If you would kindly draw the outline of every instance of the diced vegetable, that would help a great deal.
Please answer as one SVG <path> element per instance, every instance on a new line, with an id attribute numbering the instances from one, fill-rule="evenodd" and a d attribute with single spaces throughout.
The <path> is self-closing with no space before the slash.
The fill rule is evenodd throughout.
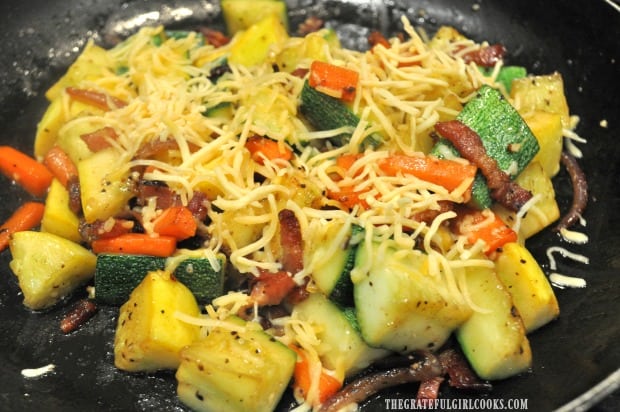
<path id="1" fill-rule="evenodd" d="M 354 100 L 359 80 L 359 73 L 356 71 L 317 60 L 312 62 L 310 69 L 308 80 L 309 85 L 319 91 L 332 97 L 342 100 L 346 102 L 350 102 Z"/>
<path id="2" fill-rule="evenodd" d="M 270 51 L 280 46 L 288 37 L 287 29 L 278 16 L 271 14 L 252 25 L 244 31 L 238 34 L 233 40 L 228 59 L 230 63 L 252 66 L 264 63 L 269 57 Z"/>
<path id="3" fill-rule="evenodd" d="M 291 349 L 263 331 L 260 325 L 235 318 L 227 318 L 222 324 L 211 329 L 206 337 L 183 349 L 181 353 L 182 360 L 176 374 L 178 383 L 177 392 L 181 401 L 196 411 L 237 411 L 270 412 L 274 410 L 293 375 L 296 362 L 296 353 Z"/>
<path id="4" fill-rule="evenodd" d="M 281 24 L 286 28 L 288 24 L 288 20 L 286 2 L 281 0 L 221 0 L 222 12 L 228 33 L 232 35 L 240 31 L 245 30 L 269 16 L 275 15 Z"/>
<path id="5" fill-rule="evenodd" d="M 163 236 L 171 236 L 179 241 L 187 239 L 195 235 L 197 228 L 197 223 L 191 211 L 185 206 L 173 206 L 166 209 L 153 221 L 153 231 Z"/>
<path id="6" fill-rule="evenodd" d="M 307 322 L 314 327 L 317 332 L 317 337 L 321 342 L 317 350 L 324 366 L 335 373 L 335 377 L 341 382 L 345 377 L 349 377 L 359 372 L 370 365 L 373 361 L 386 356 L 389 352 L 385 350 L 369 347 L 360 336 L 359 328 L 352 308 L 343 310 L 320 293 L 314 293 L 293 308 L 292 316 Z M 345 313 L 348 309 L 350 313 Z"/>
<path id="7" fill-rule="evenodd" d="M 154 271 L 147 274 L 131 294 L 130 298 L 120 309 L 114 343 L 114 361 L 117 368 L 131 372 L 176 369 L 180 363 L 180 353 L 181 349 L 197 340 L 200 335 L 200 327 L 177 319 L 176 312 L 195 317 L 200 316 L 200 310 L 191 292 L 171 274 L 165 271 Z"/>
<path id="8" fill-rule="evenodd" d="M 358 124 L 360 120 L 342 101 L 327 95 L 315 89 L 306 81 L 301 92 L 301 100 L 300 111 L 308 121 L 315 129 L 321 131 L 349 127 L 353 130 Z M 330 141 L 337 146 L 341 146 L 347 143 L 351 136 L 351 132 L 347 132 L 330 138 Z M 372 134 L 366 138 L 363 145 L 377 146 L 382 139 L 376 134 Z"/>
<path id="9" fill-rule="evenodd" d="M 53 146 L 47 153 L 44 158 L 44 164 L 61 184 L 66 188 L 70 180 L 78 178 L 78 171 L 76 166 L 69 156 L 59 146 Z"/>
<path id="10" fill-rule="evenodd" d="M 13 180 L 34 196 L 43 197 L 47 191 L 52 180 L 53 176 L 46 166 L 20 151 L 10 146 L 0 146 L 0 170 L 4 175 Z"/>
<path id="11" fill-rule="evenodd" d="M 102 253 L 97 256 L 94 284 L 95 288 L 95 297 L 98 302 L 115 305 L 123 303 L 127 300 L 131 292 L 143 279 L 148 272 L 165 269 L 168 265 L 165 258 L 155 256 Z M 214 268 L 208 259 L 181 255 L 169 258 L 176 262 L 173 274 L 181 283 L 188 287 L 198 302 L 203 303 L 208 303 L 216 297 L 221 296 L 224 292 L 225 270 L 226 258 L 222 255 L 217 256 L 219 268 Z"/>
<path id="12" fill-rule="evenodd" d="M 336 32 L 330 28 L 325 28 L 315 32 L 311 33 L 302 38 L 297 38 L 295 42 L 287 42 L 282 50 L 276 55 L 275 61 L 281 71 L 292 72 L 301 67 L 306 67 L 309 61 L 326 61 L 330 50 L 340 48 L 340 41 Z"/>
<path id="13" fill-rule="evenodd" d="M 557 72 L 549 75 L 530 76 L 515 80 L 512 85 L 511 96 L 515 101 L 520 113 L 524 114 L 531 111 L 541 111 L 559 114 L 562 119 L 562 127 L 570 127 L 570 115 L 568 106 L 564 91 L 564 86 L 561 74 Z"/>
<path id="14" fill-rule="evenodd" d="M 514 304 L 522 318 L 527 334 L 556 318 L 559 314 L 558 302 L 551 286 L 543 271 L 529 251 L 523 246 L 517 243 L 509 243 L 504 245 L 496 260 L 496 269 L 498 277 L 511 295 Z"/>
<path id="15" fill-rule="evenodd" d="M 363 338 L 369 345 L 381 347 L 404 353 L 419 349 L 437 349 L 445 342 L 455 328 L 461 325 L 472 314 L 468 304 L 438 288 L 445 288 L 428 273 L 428 257 L 420 251 L 412 250 L 402 250 L 387 241 L 384 245 L 373 243 L 369 245 L 365 242 L 358 247 L 355 269 L 367 267 L 368 259 L 372 259 L 368 273 L 353 273 L 355 308 Z"/>
<path id="16" fill-rule="evenodd" d="M 9 244 L 10 239 L 13 234 L 18 232 L 32 229 L 38 226 L 41 222 L 44 212 L 44 204 L 37 202 L 26 202 L 17 209 L 13 213 L 0 227 L 0 251 L 4 250 Z"/>
<path id="17" fill-rule="evenodd" d="M 298 358 L 294 370 L 293 385 L 294 391 L 300 395 L 308 402 L 314 405 L 323 403 L 327 399 L 338 391 L 342 386 L 342 380 L 332 375 L 329 371 L 322 367 L 318 381 L 316 398 L 313 402 L 308 400 L 312 385 L 312 366 L 306 351 L 291 344 L 291 348 L 297 353 Z"/>
<path id="18" fill-rule="evenodd" d="M 505 243 L 514 242 L 518 239 L 517 233 L 504 222 L 499 215 L 488 209 L 481 211 L 474 210 L 467 212 L 459 217 L 458 229 L 460 233 L 466 235 L 470 244 L 474 244 L 478 241 L 484 242 L 486 246 L 484 249 L 485 253 L 491 254 L 499 250 Z"/>
<path id="19" fill-rule="evenodd" d="M 117 214 L 126 206 L 133 194 L 130 188 L 129 175 L 127 171 L 119 172 L 113 165 L 118 164 L 119 160 L 118 152 L 112 147 L 98 152 L 78 163 L 78 169 L 81 193 L 81 200 L 85 220 L 90 223 L 96 220 L 104 220 Z"/>
<path id="20" fill-rule="evenodd" d="M 523 117 L 537 139 L 541 149 L 531 161 L 538 161 L 542 166 L 546 174 L 550 177 L 556 176 L 560 169 L 560 159 L 563 147 L 563 134 L 561 118 L 560 114 L 538 111 L 525 113 Z"/>
<path id="21" fill-rule="evenodd" d="M 53 178 L 48 194 L 46 198 L 44 211 L 41 223 L 41 230 L 47 232 L 55 234 L 64 238 L 78 243 L 82 241 L 79 231 L 79 217 L 69 208 L 69 194 L 67 190 L 59 180 Z"/>
<path id="22" fill-rule="evenodd" d="M 292 150 L 285 145 L 266 137 L 258 136 L 252 136 L 246 142 L 245 146 L 250 152 L 253 160 L 260 164 L 264 164 L 264 160 L 276 160 L 278 159 L 287 161 L 291 159 L 293 155 Z"/>
<path id="23" fill-rule="evenodd" d="M 467 289 L 471 300 L 482 310 L 473 312 L 469 318 L 457 329 L 456 336 L 465 356 L 474 370 L 480 378 L 493 380 L 506 378 L 525 371 L 531 366 L 532 357 L 530 345 L 528 341 L 522 319 L 513 303 L 511 296 L 491 268 L 467 269 L 466 278 Z"/>
<path id="24" fill-rule="evenodd" d="M 176 238 L 169 236 L 152 236 L 148 234 L 140 233 L 127 233 L 114 237 L 97 239 L 92 242 L 91 247 L 93 251 L 98 254 L 103 253 L 115 253 L 156 256 L 163 257 L 171 256 L 176 251 Z"/>
<path id="25" fill-rule="evenodd" d="M 20 287 L 24 296 L 24 305 L 33 310 L 39 310 L 49 308 L 71 293 L 74 289 L 88 280 L 93 276 L 96 262 L 96 258 L 94 254 L 78 244 L 51 233 L 30 231 L 22 231 L 13 234 L 10 244 L 11 253 L 13 258 L 10 263 L 11 268 L 18 278 Z"/>

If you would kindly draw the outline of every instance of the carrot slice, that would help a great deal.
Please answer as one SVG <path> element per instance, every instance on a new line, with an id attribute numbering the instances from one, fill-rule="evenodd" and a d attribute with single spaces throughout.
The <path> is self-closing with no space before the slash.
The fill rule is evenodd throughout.
<path id="1" fill-rule="evenodd" d="M 312 382 L 310 362 L 305 350 L 295 345 L 289 346 L 296 352 L 298 356 L 294 371 L 294 387 L 298 389 L 305 399 L 309 391 Z M 318 385 L 318 399 L 316 400 L 318 404 L 322 403 L 335 393 L 341 388 L 343 383 L 338 379 L 330 374 L 322 367 Z"/>
<path id="2" fill-rule="evenodd" d="M 65 188 L 67 187 L 70 180 L 76 178 L 78 175 L 77 167 L 65 151 L 58 146 L 54 146 L 45 156 L 43 163 Z"/>
<path id="3" fill-rule="evenodd" d="M 13 233 L 32 229 L 40 224 L 44 213 L 44 204 L 37 202 L 26 202 L 17 209 L 0 227 L 0 251 L 4 250 L 8 245 L 10 238 Z"/>
<path id="4" fill-rule="evenodd" d="M 18 150 L 9 146 L 0 146 L 0 171 L 9 178 L 14 180 L 30 193 L 35 196 L 40 197 L 46 193 L 51 183 L 53 176 L 46 166 L 40 163 L 33 158 Z"/>
<path id="5" fill-rule="evenodd" d="M 191 237 L 195 235 L 197 228 L 197 224 L 191 211 L 186 206 L 173 206 L 164 210 L 162 214 L 155 219 L 153 230 L 160 235 L 171 236 L 178 240 L 183 240 Z"/>
<path id="6" fill-rule="evenodd" d="M 488 209 L 484 211 L 471 211 L 459 217 L 459 232 L 467 236 L 468 242 L 472 244 L 481 239 L 487 245 L 484 250 L 487 255 L 491 254 L 499 249 L 505 244 L 511 242 L 516 242 L 518 238 L 518 234 L 503 221 L 498 215 Z"/>
<path id="7" fill-rule="evenodd" d="M 73 99 L 100 109 L 106 111 L 118 108 L 121 108 L 127 105 L 125 101 L 109 95 L 95 91 L 70 87 L 65 88 L 68 95 Z"/>
<path id="8" fill-rule="evenodd" d="M 176 251 L 176 238 L 169 236 L 156 236 L 156 237 L 141 233 L 129 233 L 114 237 L 94 240 L 91 245 L 93 252 L 97 254 L 102 253 L 142 254 L 147 255 L 163 257 L 171 256 Z"/>
<path id="9" fill-rule="evenodd" d="M 278 159 L 286 160 L 287 161 L 291 159 L 293 155 L 292 150 L 285 146 L 281 146 L 278 142 L 268 138 L 260 136 L 251 136 L 246 142 L 245 146 L 250 152 L 253 160 L 260 164 L 264 164 L 265 159 L 273 160 Z"/>
<path id="10" fill-rule="evenodd" d="M 360 196 L 367 192 L 365 191 L 355 191 L 352 185 L 351 187 L 342 187 L 340 191 L 334 191 L 328 190 L 326 194 L 329 199 L 335 200 L 339 202 L 344 206 L 349 209 L 351 209 L 358 205 L 365 210 L 369 209 L 369 206 L 365 199 Z"/>
<path id="11" fill-rule="evenodd" d="M 457 188 L 466 179 L 473 179 L 477 169 L 475 165 L 445 159 L 441 159 L 430 156 L 421 157 L 402 155 L 393 155 L 379 161 L 379 165 L 380 169 L 389 176 L 395 176 L 399 174 L 408 174 L 429 182 L 442 186 L 451 191 Z"/>
<path id="12" fill-rule="evenodd" d="M 308 81 L 310 86 L 319 91 L 347 102 L 351 102 L 355 99 L 356 91 L 359 80 L 359 72 L 321 61 L 313 61 L 310 67 L 310 71 Z"/>

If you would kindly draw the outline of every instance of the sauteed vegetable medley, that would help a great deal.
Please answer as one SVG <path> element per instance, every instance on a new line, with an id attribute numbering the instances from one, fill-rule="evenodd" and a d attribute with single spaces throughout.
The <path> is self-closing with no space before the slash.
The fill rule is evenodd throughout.
<path id="1" fill-rule="evenodd" d="M 0 247 L 10 247 L 11 263 L 28 308 L 39 312 L 63 303 L 78 289 L 90 292 L 61 323 L 65 334 L 73 331 L 95 314 L 98 305 L 117 305 L 119 312 L 114 347 L 115 367 L 128 372 L 176 371 L 178 399 L 194 410 L 275 410 L 286 388 L 292 388 L 299 410 L 336 410 L 360 403 L 387 386 L 416 381 L 419 399 L 437 398 L 441 385 L 487 391 L 492 381 L 526 372 L 533 362 L 528 334 L 558 317 L 560 309 L 547 277 L 526 246 L 526 240 L 561 218 L 551 181 L 563 163 L 579 170 L 573 158 L 563 151 L 564 137 L 576 127 L 576 117 L 570 115 L 560 74 L 532 75 L 523 67 L 503 64 L 507 51 L 501 44 L 477 43 L 447 25 L 429 36 L 402 18 L 402 34 L 391 38 L 373 31 L 366 52 L 343 48 L 335 31 L 313 17 L 298 28 L 288 28 L 284 1 L 223 0 L 227 34 L 206 27 L 184 32 L 148 26 L 107 50 L 90 41 L 63 77 L 45 93 L 50 105 L 39 123 L 32 156 L 6 146 L 0 148 L 0 169 L 33 196 L 1 227 Z M 563 230 L 576 221 L 586 205 L 580 202 L 561 223 Z"/>

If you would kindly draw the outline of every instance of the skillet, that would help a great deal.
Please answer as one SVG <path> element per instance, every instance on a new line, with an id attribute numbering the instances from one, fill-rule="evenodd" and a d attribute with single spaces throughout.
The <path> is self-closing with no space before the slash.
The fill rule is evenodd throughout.
<path id="1" fill-rule="evenodd" d="M 549 245 L 560 245 L 590 258 L 588 266 L 563 259 L 558 262 L 558 272 L 587 279 L 586 289 L 555 289 L 561 306 L 561 318 L 530 335 L 535 360 L 530 373 L 496 383 L 488 399 L 525 399 L 529 410 L 617 410 L 620 400 L 620 356 L 619 343 L 620 275 L 620 190 L 617 182 L 620 145 L 615 144 L 619 134 L 620 90 L 618 79 L 620 59 L 620 8 L 609 0 L 500 1 L 424 0 L 289 0 L 290 27 L 294 28 L 309 15 L 317 15 L 338 30 L 346 47 L 365 48 L 368 29 L 378 29 L 387 34 L 398 33 L 401 14 L 431 33 L 441 24 L 451 24 L 473 39 L 504 43 L 509 52 L 508 63 L 526 66 L 535 74 L 545 74 L 557 70 L 563 74 L 571 112 L 582 117 L 577 132 L 588 139 L 581 162 L 590 184 L 589 206 L 584 216 L 590 242 L 586 245 L 570 245 L 548 231 L 530 240 L 527 245 L 548 274 L 550 270 L 545 251 Z M 98 315 L 81 329 L 65 337 L 57 325 L 65 312 L 62 307 L 43 313 L 31 313 L 22 306 L 18 285 L 8 267 L 10 252 L 0 254 L 0 410 L 93 411 L 184 411 L 175 394 L 175 382 L 172 374 L 130 376 L 113 368 L 112 342 L 118 309 L 101 306 Z M 218 1 L 74 0 L 4 0 L 0 6 L 0 46 L 3 54 L 0 60 L 0 142 L 31 152 L 36 124 L 47 106 L 43 93 L 66 69 L 91 35 L 104 46 L 135 31 L 142 24 L 163 24 L 175 28 L 190 28 L 206 24 L 223 30 Z M 4 177 L 0 177 L 0 220 L 4 220 L 28 196 Z M 399 387 L 371 399 L 362 406 L 365 411 L 386 409 L 385 399 L 408 399 L 415 395 L 415 388 Z M 554 183 L 562 212 L 568 210 L 572 188 L 564 171 Z M 55 371 L 36 378 L 23 378 L 21 369 L 38 367 L 55 363 Z M 444 390 L 441 397 L 467 398 L 475 395 Z M 286 411 L 292 400 L 287 394 L 280 406 Z"/>

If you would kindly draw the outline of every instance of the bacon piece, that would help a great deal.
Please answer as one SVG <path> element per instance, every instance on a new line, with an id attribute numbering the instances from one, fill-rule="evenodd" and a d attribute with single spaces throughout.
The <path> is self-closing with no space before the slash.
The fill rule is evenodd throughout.
<path id="1" fill-rule="evenodd" d="M 421 401 L 426 400 L 431 400 L 438 399 L 440 386 L 444 382 L 444 377 L 440 376 L 436 376 L 421 382 L 420 383 L 417 394 L 416 399 Z"/>
<path id="2" fill-rule="evenodd" d="M 485 46 L 477 50 L 466 53 L 462 56 L 463 60 L 467 63 L 473 62 L 479 66 L 488 67 L 492 67 L 505 56 L 507 50 L 503 45 L 499 44 L 495 44 L 493 45 Z"/>
<path id="3" fill-rule="evenodd" d="M 306 36 L 306 35 L 319 30 L 323 27 L 325 21 L 315 16 L 310 16 L 298 26 L 298 34 L 302 36 Z"/>
<path id="4" fill-rule="evenodd" d="M 230 38 L 220 31 L 212 29 L 208 27 L 200 27 L 199 30 L 201 34 L 205 37 L 205 41 L 216 48 L 226 45 L 230 42 Z"/>
<path id="5" fill-rule="evenodd" d="M 89 243 L 95 240 L 116 237 L 120 235 L 132 232 L 136 223 L 131 220 L 116 218 L 109 218 L 108 220 L 102 221 L 98 220 L 91 223 L 81 222 L 79 227 L 79 231 L 82 238 Z"/>
<path id="6" fill-rule="evenodd" d="M 489 383 L 481 381 L 469 367 L 469 366 L 463 357 L 454 349 L 447 349 L 438 355 L 439 361 L 445 371 L 449 377 L 448 384 L 453 387 L 463 389 L 481 390 L 486 391 L 490 390 L 491 386 Z"/>
<path id="7" fill-rule="evenodd" d="M 81 191 L 80 184 L 78 176 L 72 176 L 67 183 L 67 188 L 69 196 L 69 207 L 71 211 L 78 215 L 82 212 L 81 197 Z"/>
<path id="8" fill-rule="evenodd" d="M 381 32 L 374 30 L 368 36 L 368 42 L 371 48 L 373 48 L 377 45 L 382 45 L 386 48 L 389 49 L 391 46 L 389 42 L 383 35 Z"/>
<path id="9" fill-rule="evenodd" d="M 209 205 L 209 200 L 206 194 L 202 192 L 196 191 L 193 196 L 188 203 L 187 207 L 192 213 L 195 218 L 199 221 L 204 221 L 207 217 Z"/>
<path id="10" fill-rule="evenodd" d="M 509 175 L 500 169 L 495 159 L 488 155 L 478 134 L 466 125 L 458 120 L 439 122 L 435 125 L 435 129 L 444 137 L 452 143 L 463 157 L 477 166 L 485 177 L 493 199 L 509 209 L 517 212 L 532 196 L 531 192 L 527 191 L 511 180 Z"/>
<path id="11" fill-rule="evenodd" d="M 127 105 L 127 103 L 120 99 L 100 92 L 72 87 L 68 87 L 64 90 L 75 100 L 93 106 L 105 111 L 121 108 Z"/>
<path id="12" fill-rule="evenodd" d="M 569 174 L 573 190 L 573 197 L 571 207 L 567 213 L 556 226 L 554 230 L 559 232 L 562 229 L 567 229 L 577 222 L 587 205 L 588 199 L 588 186 L 586 177 L 575 158 L 566 152 L 562 152 L 561 157 L 561 161 Z"/>
<path id="13" fill-rule="evenodd" d="M 97 311 L 97 307 L 95 303 L 88 299 L 83 299 L 78 301 L 60 322 L 60 328 L 63 333 L 67 334 L 76 330 L 88 321 Z"/>
<path id="14" fill-rule="evenodd" d="M 303 248 L 301 230 L 299 223 L 293 211 L 284 209 L 279 212 L 278 217 L 280 225 L 280 242 L 283 253 L 282 260 L 282 267 L 284 271 L 294 274 L 303 269 Z"/>
<path id="15" fill-rule="evenodd" d="M 296 286 L 296 285 L 289 273 L 284 271 L 272 272 L 261 271 L 259 276 L 250 280 L 251 291 L 250 296 L 251 300 L 260 306 L 276 305 L 280 304 L 283 300 Z"/>
<path id="16" fill-rule="evenodd" d="M 145 159 L 150 158 L 161 153 L 165 151 L 178 149 L 178 143 L 173 139 L 168 139 L 164 140 L 158 139 L 153 139 L 141 145 L 133 158 L 140 159 Z"/>
<path id="17" fill-rule="evenodd" d="M 412 216 L 413 220 L 420 222 L 424 222 L 429 224 L 439 215 L 446 212 L 450 211 L 454 209 L 454 203 L 449 201 L 438 201 L 439 208 L 438 210 L 428 209 L 417 213 Z"/>
<path id="18" fill-rule="evenodd" d="M 155 180 L 141 180 L 137 186 L 137 201 L 138 205 L 145 205 L 148 203 L 148 199 L 152 198 L 156 198 L 156 207 L 159 209 L 166 209 L 172 206 L 176 206 L 181 204 L 179 196 L 163 182 Z"/>
<path id="19" fill-rule="evenodd" d="M 110 147 L 113 145 L 109 142 L 118 140 L 118 135 L 113 127 L 104 127 L 93 132 L 82 134 L 80 137 L 86 144 L 91 151 L 96 152 Z"/>

